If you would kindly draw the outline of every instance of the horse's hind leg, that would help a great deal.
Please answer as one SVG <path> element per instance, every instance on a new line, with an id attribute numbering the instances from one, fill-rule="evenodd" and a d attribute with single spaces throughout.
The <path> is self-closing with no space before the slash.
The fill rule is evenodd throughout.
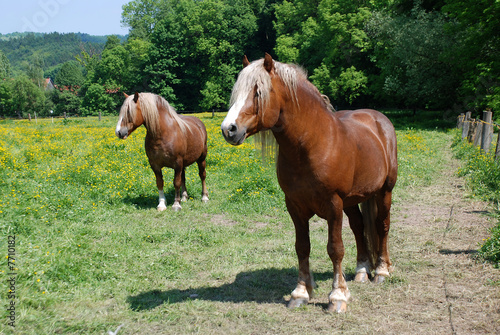
<path id="1" fill-rule="evenodd" d="M 181 178 L 181 202 L 185 202 L 187 201 L 189 196 L 188 195 L 185 183 L 185 167 L 182 171 Z"/>
<path id="2" fill-rule="evenodd" d="M 207 202 L 209 201 L 208 192 L 206 185 L 205 178 L 206 180 L 206 161 L 204 156 L 202 159 L 201 159 L 197 162 L 199 171 L 199 176 L 201 180 L 202 186 L 202 202 Z"/>
<path id="3" fill-rule="evenodd" d="M 343 209 L 349 220 L 350 227 L 354 234 L 356 242 L 357 252 L 357 263 L 355 279 L 353 279 L 357 282 L 369 282 L 369 274 L 371 270 L 371 264 L 364 236 L 364 231 L 363 218 L 360 210 L 358 205 Z"/>
<path id="4" fill-rule="evenodd" d="M 156 181 L 159 194 L 159 203 L 157 207 L 158 212 L 159 211 L 164 211 L 166 208 L 166 204 L 165 206 L 166 201 L 163 189 L 164 185 L 164 183 L 161 168 L 159 169 L 152 168 L 154 173 L 155 173 Z"/>
<path id="5" fill-rule="evenodd" d="M 378 213 L 376 219 L 376 227 L 379 238 L 379 252 L 375 272 L 374 282 L 378 283 L 383 282 L 386 277 L 388 277 L 393 270 L 392 264 L 389 257 L 388 244 L 388 235 L 390 227 L 390 211 L 392 200 L 392 191 L 384 191 L 379 198 L 377 196 L 377 203 Z"/>

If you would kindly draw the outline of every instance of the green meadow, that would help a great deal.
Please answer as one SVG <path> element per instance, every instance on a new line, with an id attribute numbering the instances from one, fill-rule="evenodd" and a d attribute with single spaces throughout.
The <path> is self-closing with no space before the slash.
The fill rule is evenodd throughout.
<path id="1" fill-rule="evenodd" d="M 118 334 L 209 333 L 261 334 L 288 332 L 284 319 L 297 320 L 303 311 L 288 311 L 284 306 L 295 284 L 297 273 L 293 225 L 284 205 L 284 196 L 277 182 L 274 164 L 263 164 L 260 153 L 250 140 L 240 147 L 232 147 L 223 140 L 219 127 L 225 115 L 196 114 L 205 123 L 208 133 L 207 183 L 210 200 L 207 204 L 201 203 L 201 186 L 196 165 L 186 168 L 187 186 L 190 197 L 179 213 L 170 210 L 173 200 L 172 170 L 164 169 L 167 210 L 160 213 L 156 209 L 158 195 L 154 177 L 143 148 L 145 130 L 142 126 L 126 140 L 119 140 L 114 133 L 116 117 L 61 120 L 0 120 L 0 255 L 5 259 L 0 264 L 0 295 L 2 303 L 0 334 L 15 332 L 21 334 L 105 334 L 123 325 Z M 423 125 L 408 121 L 405 112 L 389 112 L 397 130 L 399 150 L 399 177 L 394 196 L 394 204 L 410 201 L 407 190 L 432 184 L 434 176 L 444 165 L 443 153 L 435 148 L 450 147 L 454 133 L 438 122 Z M 312 262 L 319 288 L 317 293 L 326 303 L 331 280 L 331 263 L 326 252 L 327 224 L 314 217 L 311 226 Z M 347 275 L 355 273 L 355 246 L 351 231 L 344 229 L 346 254 L 343 265 Z M 15 302 L 15 328 L 9 325 L 9 301 Z M 15 277 L 15 299 L 9 299 L 10 285 L 7 278 Z M 387 289 L 401 284 L 401 277 L 396 276 L 385 284 Z M 341 317 L 345 325 L 349 324 L 349 315 Z"/>

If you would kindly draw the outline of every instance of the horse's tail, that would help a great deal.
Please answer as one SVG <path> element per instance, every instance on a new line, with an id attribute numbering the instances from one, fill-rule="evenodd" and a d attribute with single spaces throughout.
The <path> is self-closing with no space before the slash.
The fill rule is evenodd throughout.
<path id="1" fill-rule="evenodd" d="M 361 210 L 363 218 L 364 230 L 364 237 L 367 248 L 372 269 L 375 268 L 379 251 L 379 238 L 375 221 L 377 214 L 377 206 L 374 196 L 365 202 L 361 203 Z"/>

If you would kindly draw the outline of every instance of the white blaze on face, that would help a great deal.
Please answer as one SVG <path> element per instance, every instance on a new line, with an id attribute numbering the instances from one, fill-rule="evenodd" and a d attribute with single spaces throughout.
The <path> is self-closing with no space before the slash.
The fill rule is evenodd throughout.
<path id="1" fill-rule="evenodd" d="M 122 119 L 123 121 L 123 116 L 120 116 L 120 117 L 117 124 L 115 132 L 117 135 L 121 127 Z"/>
<path id="2" fill-rule="evenodd" d="M 234 103 L 228 112 L 228 113 L 221 125 L 222 129 L 228 129 L 230 125 L 235 123 L 237 118 L 238 118 L 240 112 L 244 105 L 245 101 L 244 99 L 240 98 Z"/>

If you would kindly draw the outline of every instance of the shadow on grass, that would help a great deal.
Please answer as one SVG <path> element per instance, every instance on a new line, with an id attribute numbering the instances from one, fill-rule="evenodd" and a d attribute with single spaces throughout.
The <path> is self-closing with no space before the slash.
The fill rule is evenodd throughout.
<path id="1" fill-rule="evenodd" d="M 467 255 L 474 255 L 478 253 L 478 250 L 469 249 L 467 250 L 456 250 L 444 249 L 440 249 L 439 252 L 440 254 L 447 255 L 462 255 L 460 254 Z"/>
<path id="2" fill-rule="evenodd" d="M 216 287 L 200 287 L 183 290 L 174 289 L 165 291 L 155 290 L 141 293 L 137 295 L 128 297 L 127 300 L 132 310 L 137 311 L 151 310 L 165 303 L 173 304 L 195 299 L 199 299 L 208 301 L 229 302 L 233 302 L 237 303 L 244 302 L 271 303 L 276 304 L 287 304 L 282 296 L 290 294 L 296 284 L 297 276 L 297 270 L 293 268 L 287 269 L 279 269 L 272 268 L 239 273 L 234 282 Z M 331 271 L 330 272 L 314 273 L 314 277 L 317 282 L 326 281 L 331 285 L 330 281 L 333 275 Z M 348 280 L 354 279 L 354 273 L 346 275 Z"/>
<path id="3" fill-rule="evenodd" d="M 135 197 L 127 196 L 123 197 L 123 203 L 128 204 L 126 205 L 131 205 L 138 209 L 146 209 L 155 208 L 158 204 L 158 193 L 157 189 L 153 189 L 151 193 L 145 196 L 133 196 Z M 172 188 L 165 191 L 165 195 L 167 207 L 173 204 L 175 197 L 175 190 L 176 189 Z"/>

